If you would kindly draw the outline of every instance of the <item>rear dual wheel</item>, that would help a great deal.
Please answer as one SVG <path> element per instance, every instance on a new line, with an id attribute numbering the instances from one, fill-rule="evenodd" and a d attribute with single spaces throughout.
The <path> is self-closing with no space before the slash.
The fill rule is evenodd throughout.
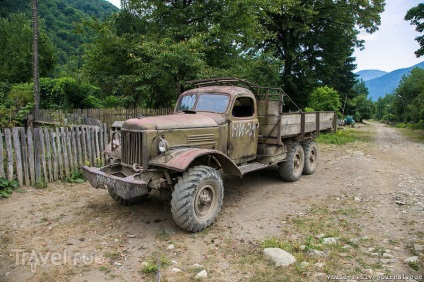
<path id="1" fill-rule="evenodd" d="M 317 167 L 318 155 L 318 150 L 317 143 L 314 141 L 310 140 L 303 143 L 303 147 L 305 156 L 305 162 L 303 170 L 303 174 L 306 175 L 310 175 L 314 173 Z"/>
<path id="2" fill-rule="evenodd" d="M 284 181 L 293 182 L 298 180 L 302 174 L 306 175 L 310 175 L 314 173 L 317 167 L 318 155 L 318 149 L 317 145 L 315 141 L 310 140 L 304 142 L 301 144 L 297 142 L 293 143 L 289 149 L 286 161 L 279 163 L 279 172 L 280 176 Z"/>
<path id="3" fill-rule="evenodd" d="M 302 174 L 304 168 L 305 158 L 304 150 L 302 146 L 298 142 L 294 142 L 290 147 L 287 156 L 287 160 L 283 162 L 279 163 L 279 172 L 280 176 L 284 181 L 293 182 L 298 180 Z"/>

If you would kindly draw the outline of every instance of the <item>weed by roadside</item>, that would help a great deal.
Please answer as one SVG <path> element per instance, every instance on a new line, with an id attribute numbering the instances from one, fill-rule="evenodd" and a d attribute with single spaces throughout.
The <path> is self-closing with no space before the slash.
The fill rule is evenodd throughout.
<path id="1" fill-rule="evenodd" d="M 373 139 L 373 135 L 366 127 L 350 128 L 343 128 L 338 129 L 336 133 L 323 133 L 319 135 L 315 140 L 319 143 L 327 144 L 342 145 L 353 142 L 358 141 L 368 142 Z"/>
<path id="2" fill-rule="evenodd" d="M 397 128 L 397 131 L 408 138 L 420 143 L 424 143 L 424 130 L 413 130 L 405 128 Z"/>
<path id="3" fill-rule="evenodd" d="M 65 182 L 76 183 L 81 183 L 85 182 L 84 176 L 81 169 L 79 169 L 74 171 L 73 171 L 70 177 L 66 179 L 65 178 Z"/>
<path id="4" fill-rule="evenodd" d="M 19 187 L 18 181 L 17 180 L 13 180 L 9 181 L 6 179 L 2 177 L 0 179 L 0 197 L 9 198 L 12 193 L 15 190 Z"/>

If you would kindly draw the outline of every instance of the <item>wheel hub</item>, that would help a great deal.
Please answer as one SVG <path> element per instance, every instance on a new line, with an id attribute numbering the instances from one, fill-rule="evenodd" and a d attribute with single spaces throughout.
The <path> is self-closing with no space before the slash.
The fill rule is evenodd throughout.
<path id="1" fill-rule="evenodd" d="M 206 205 L 210 203 L 212 201 L 212 197 L 211 199 L 210 195 L 202 194 L 200 197 L 200 202 L 202 205 Z"/>
<path id="2" fill-rule="evenodd" d="M 312 150 L 310 156 L 309 161 L 312 163 L 316 162 L 315 161 L 315 152 L 313 151 Z"/>
<path id="3" fill-rule="evenodd" d="M 194 207 L 196 215 L 202 218 L 207 216 L 213 209 L 215 192 L 214 187 L 208 184 L 200 188 L 195 199 Z"/>
<path id="4" fill-rule="evenodd" d="M 297 154 L 294 160 L 294 167 L 296 170 L 299 169 L 301 162 L 299 154 L 298 156 Z"/>

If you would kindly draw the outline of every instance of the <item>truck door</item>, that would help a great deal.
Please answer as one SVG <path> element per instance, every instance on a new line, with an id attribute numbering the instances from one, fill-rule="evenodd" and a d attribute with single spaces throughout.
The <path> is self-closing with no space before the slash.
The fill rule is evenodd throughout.
<path id="1" fill-rule="evenodd" d="M 242 163 L 256 158 L 258 140 L 259 126 L 256 110 L 256 101 L 252 97 L 238 96 L 232 106 L 230 114 L 228 146 L 228 154 L 233 161 L 237 163 Z"/>

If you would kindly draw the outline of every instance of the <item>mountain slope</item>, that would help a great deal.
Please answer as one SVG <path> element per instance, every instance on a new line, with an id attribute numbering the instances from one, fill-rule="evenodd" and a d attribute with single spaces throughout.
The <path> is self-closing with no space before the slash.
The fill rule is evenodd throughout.
<path id="1" fill-rule="evenodd" d="M 404 75 L 408 75 L 410 71 L 414 68 L 420 68 L 424 69 L 424 62 L 423 62 L 408 68 L 399 69 L 391 72 L 379 77 L 366 81 L 364 81 L 369 91 L 369 97 L 374 101 L 378 100 L 379 97 L 383 97 L 387 94 L 391 94 L 398 86 L 401 80 Z"/>
<path id="2" fill-rule="evenodd" d="M 80 45 L 90 40 L 88 37 L 75 32 L 75 23 L 81 23 L 85 20 L 95 17 L 104 20 L 114 13 L 120 10 L 113 5 L 105 0 L 44 0 L 38 2 L 38 11 L 41 24 L 44 28 L 50 38 L 55 44 L 58 50 L 59 64 L 63 65 L 70 61 L 72 57 L 79 56 L 82 52 L 80 49 Z M 24 13 L 27 17 L 31 18 L 31 5 L 32 1 L 24 0 L 2 0 L 0 7 L 0 17 L 7 17 L 13 13 Z"/>
<path id="3" fill-rule="evenodd" d="M 357 71 L 358 78 L 364 80 L 362 81 L 366 81 L 383 76 L 383 75 L 387 74 L 387 72 L 379 70 L 363 70 L 358 72 Z"/>

